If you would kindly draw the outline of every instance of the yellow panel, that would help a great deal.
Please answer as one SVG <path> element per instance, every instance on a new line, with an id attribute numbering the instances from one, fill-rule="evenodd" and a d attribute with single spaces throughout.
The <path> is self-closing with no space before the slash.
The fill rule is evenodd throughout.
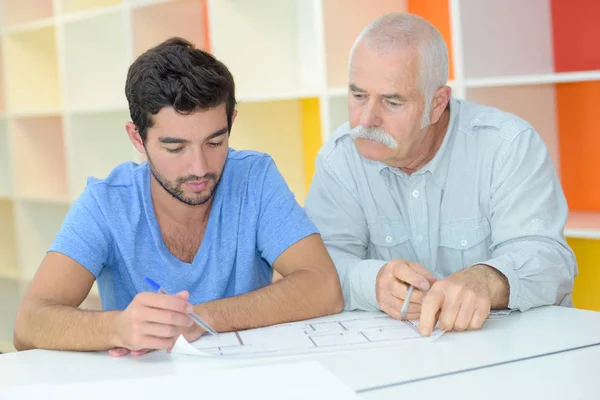
<path id="1" fill-rule="evenodd" d="M 13 206 L 12 202 L 5 200 L 0 200 L 0 226 L 2 227 L 0 230 L 0 278 L 3 276 L 16 276 L 18 271 L 17 266 L 16 247 L 14 225 Z"/>
<path id="2" fill-rule="evenodd" d="M 315 98 L 301 100 L 302 120 L 302 137 L 303 143 L 305 188 L 307 194 L 315 171 L 315 160 L 319 150 L 322 145 L 321 124 L 320 120 L 319 99 Z M 303 202 L 305 199 L 299 199 Z"/>
<path id="3" fill-rule="evenodd" d="M 121 4 L 121 0 L 62 0 L 62 13 L 73 13 L 77 12 L 84 11 L 96 8 L 100 8 L 108 6 Z"/>
<path id="4" fill-rule="evenodd" d="M 5 100 L 11 111 L 25 111 L 51 109 L 60 108 L 61 98 L 59 88 L 57 55 L 56 50 L 55 32 L 54 28 L 44 28 L 38 30 L 6 36 L 4 41 L 5 77 L 7 88 Z"/>
<path id="5" fill-rule="evenodd" d="M 575 306 L 578 308 L 600 311 L 600 240 L 580 239 L 568 239 L 569 244 L 575 252 L 578 263 L 579 271 L 575 283 L 573 298 Z"/>
<path id="6" fill-rule="evenodd" d="M 231 135 L 230 146 L 238 150 L 257 150 L 271 155 L 280 171 L 299 202 L 303 203 L 306 194 L 305 187 L 302 131 L 303 127 L 301 116 L 302 109 L 300 100 L 290 100 L 286 101 L 243 103 L 238 105 L 238 115 L 233 126 Z"/>

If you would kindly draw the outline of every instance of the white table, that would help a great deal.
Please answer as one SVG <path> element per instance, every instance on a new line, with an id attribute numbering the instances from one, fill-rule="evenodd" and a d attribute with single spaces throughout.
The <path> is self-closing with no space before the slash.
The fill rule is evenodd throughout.
<path id="1" fill-rule="evenodd" d="M 496 394 L 495 387 L 501 387 L 510 393 L 519 394 L 522 384 L 532 390 L 540 387 L 533 381 L 543 377 L 546 383 L 561 384 L 565 378 L 563 363 L 576 362 L 580 370 L 598 374 L 600 363 L 600 313 L 557 307 L 544 307 L 523 313 L 514 313 L 505 318 L 487 321 L 483 329 L 475 332 L 448 333 L 433 343 L 343 352 L 243 360 L 205 359 L 191 356 L 173 355 L 157 352 L 141 357 L 112 358 L 105 353 L 82 353 L 56 352 L 37 350 L 0 356 L 0 386 L 37 383 L 59 383 L 169 375 L 194 375 L 201 377 L 203 371 L 286 361 L 317 360 L 366 399 L 397 398 L 399 394 L 408 393 L 430 394 L 429 389 L 433 388 L 446 395 L 467 390 L 490 390 L 483 398 L 490 398 L 489 393 Z M 587 386 L 581 388 L 589 399 L 595 391 L 592 380 L 570 368 L 566 379 L 580 377 Z M 469 386 L 476 379 L 482 382 L 474 387 Z M 534 378 L 527 381 L 527 373 Z"/>

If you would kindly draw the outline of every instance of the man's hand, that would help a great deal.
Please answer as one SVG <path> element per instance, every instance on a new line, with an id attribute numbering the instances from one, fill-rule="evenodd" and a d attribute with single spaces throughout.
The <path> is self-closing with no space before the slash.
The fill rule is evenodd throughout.
<path id="1" fill-rule="evenodd" d="M 439 318 L 439 329 L 448 331 L 452 329 L 456 331 L 473 330 L 481 328 L 492 308 L 505 308 L 508 303 L 508 281 L 498 270 L 486 265 L 476 265 L 457 272 L 433 284 L 422 303 L 419 330 L 422 335 L 427 336 L 432 332 Z"/>
<path id="2" fill-rule="evenodd" d="M 192 311 L 192 306 L 188 302 L 189 294 L 186 290 L 173 296 L 163 294 L 146 292 L 138 294 L 126 309 L 115 318 L 115 349 L 108 352 L 114 356 L 121 356 L 130 352 L 134 355 L 140 355 L 156 349 L 170 349 L 184 329 L 189 329 L 194 321 L 186 314 Z"/>
<path id="3" fill-rule="evenodd" d="M 437 280 L 429 271 L 419 264 L 399 259 L 394 259 L 383 266 L 379 272 L 376 281 L 376 293 L 377 301 L 382 311 L 396 319 L 419 319 L 421 312 L 421 307 L 424 297 L 424 292 Z M 419 290 L 414 290 L 411 297 L 406 318 L 400 317 L 400 312 L 407 294 L 408 285 L 412 285 Z"/>

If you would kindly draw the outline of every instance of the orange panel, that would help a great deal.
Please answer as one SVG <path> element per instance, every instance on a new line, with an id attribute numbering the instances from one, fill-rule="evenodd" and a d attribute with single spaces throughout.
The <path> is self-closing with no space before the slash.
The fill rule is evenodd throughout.
<path id="1" fill-rule="evenodd" d="M 593 70 L 600 69 L 600 51 L 598 51 L 598 38 L 600 38 L 600 25 L 598 21 L 600 14 L 600 0 L 552 0 L 552 20 L 553 30 L 555 71 L 559 72 Z"/>
<path id="2" fill-rule="evenodd" d="M 446 42 L 449 54 L 449 79 L 454 79 L 453 60 L 450 23 L 449 6 L 449 0 L 408 0 L 408 11 L 421 16 L 429 21 L 438 29 Z"/>
<path id="3" fill-rule="evenodd" d="M 559 148 L 561 164 L 561 174 L 562 184 L 571 210 L 584 211 L 600 211 L 600 129 L 597 121 L 600 92 L 600 81 L 558 84 L 556 90 L 559 139 Z"/>

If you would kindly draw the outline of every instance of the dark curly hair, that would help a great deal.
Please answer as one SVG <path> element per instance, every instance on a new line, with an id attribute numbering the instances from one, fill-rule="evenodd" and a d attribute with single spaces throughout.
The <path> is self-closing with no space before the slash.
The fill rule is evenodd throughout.
<path id="1" fill-rule="evenodd" d="M 196 49 L 191 42 L 175 36 L 150 49 L 137 58 L 128 70 L 125 91 L 129 106 L 130 115 L 144 143 L 146 141 L 147 131 L 153 124 L 152 116 L 157 114 L 163 107 L 170 106 L 182 114 L 188 114 L 196 110 L 212 108 L 225 103 L 229 133 L 231 131 L 232 119 L 236 103 L 234 79 L 227 67 L 212 55 L 200 49 Z"/>

